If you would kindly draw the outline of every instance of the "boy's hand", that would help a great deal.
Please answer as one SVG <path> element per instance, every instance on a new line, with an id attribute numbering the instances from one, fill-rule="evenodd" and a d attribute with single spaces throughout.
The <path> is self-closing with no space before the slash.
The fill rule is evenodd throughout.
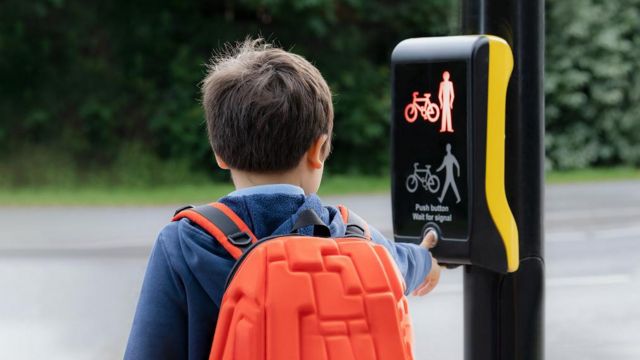
<path id="1" fill-rule="evenodd" d="M 429 230 L 425 235 L 420 245 L 425 248 L 430 249 L 434 248 L 437 244 L 438 240 L 438 236 L 435 230 Z"/>
<path id="2" fill-rule="evenodd" d="M 415 296 L 422 296 L 427 294 L 435 288 L 438 283 L 440 278 L 441 268 L 438 263 L 436 259 L 432 257 L 431 271 L 427 275 L 424 280 L 411 294 Z"/>
<path id="3" fill-rule="evenodd" d="M 430 271 L 427 275 L 424 280 L 412 293 L 412 295 L 417 296 L 422 296 L 427 294 L 435 288 L 439 281 L 440 277 L 441 268 L 438 263 L 436 259 L 431 256 L 431 260 L 432 262 Z M 436 245 L 438 240 L 436 232 L 432 230 L 428 231 L 420 245 L 425 248 L 430 249 Z"/>

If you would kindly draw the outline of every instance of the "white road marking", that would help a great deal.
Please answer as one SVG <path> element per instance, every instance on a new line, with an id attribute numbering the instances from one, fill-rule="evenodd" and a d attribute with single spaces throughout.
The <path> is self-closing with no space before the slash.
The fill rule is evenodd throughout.
<path id="1" fill-rule="evenodd" d="M 547 286 L 552 287 L 579 286 L 608 285 L 623 284 L 631 282 L 632 280 L 631 276 L 627 274 L 611 274 L 609 275 L 578 276 L 574 277 L 567 277 L 549 278 L 547 281 Z"/>
<path id="2" fill-rule="evenodd" d="M 582 219 L 589 219 L 601 217 L 637 216 L 640 216 L 640 208 L 636 207 L 622 207 L 618 208 L 597 208 L 573 210 L 565 210 L 545 211 L 545 217 L 547 221 L 556 221 L 561 220 L 566 221 Z"/>
<path id="3" fill-rule="evenodd" d="M 625 227 L 613 228 L 599 231 L 600 235 L 605 238 L 628 237 L 632 236 L 636 236 L 640 237 L 640 226 L 631 226 L 629 227 Z M 640 220 L 639 223 L 640 225 Z"/>
<path id="4" fill-rule="evenodd" d="M 560 231 L 556 232 L 552 232 L 545 234 L 545 242 L 570 242 L 583 241 L 587 240 L 587 233 L 578 231 Z"/>
<path id="5" fill-rule="evenodd" d="M 594 229 L 579 231 L 557 231 L 546 233 L 546 242 L 570 242 L 594 240 L 603 240 L 626 239 L 636 237 L 640 239 L 640 226 L 633 224 L 635 225 L 615 228 L 601 229 L 596 230 Z"/>

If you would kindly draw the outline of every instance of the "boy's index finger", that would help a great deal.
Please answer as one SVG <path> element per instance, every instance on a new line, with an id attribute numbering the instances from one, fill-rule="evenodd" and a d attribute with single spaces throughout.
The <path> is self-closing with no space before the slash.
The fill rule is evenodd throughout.
<path id="1" fill-rule="evenodd" d="M 432 229 L 431 229 L 429 230 L 428 230 L 423 239 L 421 245 L 429 249 L 434 248 L 437 244 L 438 240 L 438 236 L 436 231 Z"/>

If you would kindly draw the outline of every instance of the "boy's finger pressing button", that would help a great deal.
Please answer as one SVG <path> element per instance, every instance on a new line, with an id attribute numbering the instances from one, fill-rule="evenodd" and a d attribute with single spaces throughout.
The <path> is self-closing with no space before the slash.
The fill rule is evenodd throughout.
<path id="1" fill-rule="evenodd" d="M 437 245 L 438 241 L 438 236 L 437 232 L 433 229 L 428 229 L 422 240 L 421 245 L 422 246 L 428 249 L 432 249 L 433 248 Z"/>

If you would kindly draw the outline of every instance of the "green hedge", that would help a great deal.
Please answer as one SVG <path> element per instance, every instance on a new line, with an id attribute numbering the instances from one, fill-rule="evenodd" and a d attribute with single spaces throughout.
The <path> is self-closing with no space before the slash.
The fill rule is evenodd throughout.
<path id="1" fill-rule="evenodd" d="M 389 54 L 394 45 L 404 37 L 455 34 L 458 20 L 456 1 L 442 0 L 381 1 L 353 0 L 130 1 L 4 0 L 0 5 L 0 186 L 80 181 L 97 178 L 113 183 L 130 182 L 168 183 L 195 174 L 220 178 L 222 173 L 213 170 L 199 103 L 198 85 L 210 54 L 226 42 L 261 35 L 315 62 L 334 90 L 336 107 L 335 148 L 329 168 L 332 172 L 377 174 L 385 172 L 388 164 Z M 547 3 L 547 154 L 550 168 L 573 168 L 604 164 L 636 164 L 640 163 L 639 79 L 640 40 L 637 30 L 640 0 L 557 0 Z"/>
<path id="2" fill-rule="evenodd" d="M 211 154 L 206 140 L 199 101 L 198 83 L 203 78 L 204 66 L 213 51 L 227 42 L 260 35 L 305 56 L 316 64 L 328 80 L 336 96 L 335 150 L 330 167 L 335 172 L 381 173 L 386 168 L 388 160 L 389 54 L 394 45 L 404 37 L 445 34 L 454 30 L 456 9 L 446 0 L 392 2 L 359 0 L 338 1 L 328 0 L 251 1 L 129 1 L 117 0 L 98 2 L 56 0 L 46 1 L 9 0 L 0 5 L 0 92 L 0 138 L 6 173 L 11 172 L 16 183 L 34 176 L 16 174 L 25 167 L 11 168 L 9 162 L 30 162 L 31 148 L 42 149 L 66 165 L 70 173 L 98 173 L 119 163 L 131 147 L 146 154 L 154 162 L 169 160 L 187 163 L 191 169 L 211 169 Z"/>
<path id="3" fill-rule="evenodd" d="M 547 131 L 546 136 L 547 163 L 549 167 L 563 169 L 602 165 L 606 166 L 622 164 L 633 166 L 640 166 L 640 25 L 640 0 L 555 0 L 547 2 L 546 70 L 545 82 Z"/>

